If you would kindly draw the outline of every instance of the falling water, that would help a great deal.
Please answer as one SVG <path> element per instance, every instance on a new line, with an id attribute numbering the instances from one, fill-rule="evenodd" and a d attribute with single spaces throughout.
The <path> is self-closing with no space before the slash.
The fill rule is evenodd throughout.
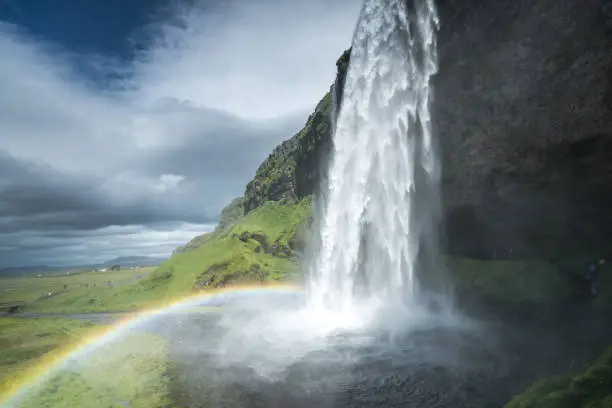
<path id="1" fill-rule="evenodd" d="M 440 169 L 432 137 L 429 106 L 431 97 L 430 77 L 438 70 L 435 34 L 439 23 L 433 0 L 366 0 L 354 34 L 350 62 L 340 109 L 335 123 L 333 156 L 323 193 L 324 203 L 317 248 L 310 265 L 309 298 L 312 307 L 336 311 L 349 310 L 368 301 L 412 303 L 416 301 L 419 290 L 417 271 L 422 253 L 432 250 L 434 231 L 436 227 L 437 191 Z"/>

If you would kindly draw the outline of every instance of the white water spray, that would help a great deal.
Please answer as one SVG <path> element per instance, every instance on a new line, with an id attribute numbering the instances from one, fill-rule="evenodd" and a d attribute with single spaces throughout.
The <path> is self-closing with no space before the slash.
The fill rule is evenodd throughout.
<path id="1" fill-rule="evenodd" d="M 414 303 L 419 289 L 416 275 L 419 253 L 434 242 L 430 238 L 436 227 L 437 191 L 440 175 L 439 163 L 432 139 L 429 107 L 431 96 L 430 78 L 437 70 L 437 56 L 435 34 L 438 27 L 438 17 L 433 0 L 410 0 L 415 6 L 409 10 L 406 0 L 366 0 L 355 31 L 341 106 L 335 126 L 333 139 L 334 147 L 324 199 L 323 215 L 317 249 L 310 264 L 309 299 L 312 308 L 342 313 L 370 303 L 398 304 Z"/>

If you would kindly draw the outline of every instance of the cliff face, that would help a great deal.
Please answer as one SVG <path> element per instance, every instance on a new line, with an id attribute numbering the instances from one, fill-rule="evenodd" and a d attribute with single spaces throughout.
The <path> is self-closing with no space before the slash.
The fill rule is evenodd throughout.
<path id="1" fill-rule="evenodd" d="M 520 252 L 554 253 L 566 249 L 605 247 L 612 237 L 612 163 L 609 159 L 612 149 L 612 36 L 612 19 L 602 0 L 547 0 L 479 1 L 459 2 L 448 0 L 438 0 L 442 24 L 440 35 L 440 71 L 436 78 L 434 112 L 436 131 L 441 144 L 444 169 L 443 197 L 447 211 L 448 243 L 457 252 L 488 250 L 492 248 L 512 248 Z"/>
<path id="2" fill-rule="evenodd" d="M 566 248 L 602 251 L 612 239 L 612 38 L 612 11 L 603 0 L 472 0 L 465 2 L 437 0 L 442 26 L 439 35 L 440 70 L 434 79 L 435 93 L 433 108 L 435 132 L 439 140 L 443 163 L 443 194 L 448 247 L 454 253 L 486 252 L 495 249 L 513 249 L 515 254 L 555 254 Z M 331 143 L 332 98 L 328 93 L 319 104 L 303 130 L 277 148 L 260 167 L 254 180 L 247 186 L 244 205 L 246 213 L 266 201 L 292 201 L 315 192 L 324 170 Z M 346 52 L 338 62 L 337 90 L 341 90 L 350 54 Z"/>
<path id="3" fill-rule="evenodd" d="M 308 119 L 303 129 L 291 138 L 279 145 L 259 167 L 253 180 L 247 184 L 244 199 L 244 210 L 246 214 L 267 201 L 295 202 L 301 198 L 315 193 L 325 172 L 329 152 L 331 148 L 331 136 L 333 103 L 339 104 L 341 100 L 333 101 L 333 94 L 341 96 L 350 53 L 346 50 L 337 62 L 337 77 L 331 91 L 324 96 Z"/>

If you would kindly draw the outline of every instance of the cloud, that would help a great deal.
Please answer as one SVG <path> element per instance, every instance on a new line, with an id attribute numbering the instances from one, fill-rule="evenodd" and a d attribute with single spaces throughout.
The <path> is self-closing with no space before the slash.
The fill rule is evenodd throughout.
<path id="1" fill-rule="evenodd" d="M 210 231 L 214 228 L 214 224 L 169 223 L 165 225 L 151 226 L 130 225 L 121 227 L 117 226 L 110 226 L 95 230 L 27 231 L 5 233 L 0 236 L 0 255 L 5 265 L 24 265 L 23 258 L 26 257 L 34 261 L 27 263 L 33 265 L 84 265 L 104 262 L 118 256 L 130 256 L 136 254 L 142 254 L 155 257 L 166 257 L 174 249 L 190 240 L 193 236 Z"/>
<path id="2" fill-rule="evenodd" d="M 60 259 L 65 263 L 105 255 L 133 255 L 129 250 L 170 254 L 171 249 L 213 226 L 223 205 L 242 193 L 245 185 L 275 144 L 295 134 L 334 79 L 336 58 L 348 46 L 361 1 L 334 2 L 298 0 L 290 2 L 232 0 L 215 4 L 200 2 L 164 10 L 139 34 L 146 39 L 135 60 L 126 65 L 102 55 L 76 55 L 58 45 L 31 39 L 25 29 L 0 22 L 0 177 L 0 264 L 33 264 Z M 75 60 L 116 79 L 101 87 L 89 80 L 75 68 Z M 135 228 L 138 233 L 107 235 L 115 228 Z M 178 230 L 168 233 L 169 226 Z"/>
<path id="3" fill-rule="evenodd" d="M 153 48 L 143 54 L 142 63 L 136 66 L 137 79 L 146 81 L 150 86 L 142 89 L 141 96 L 144 100 L 155 100 L 159 94 L 173 94 L 177 99 L 195 101 L 199 104 L 231 112 L 246 118 L 272 118 L 313 107 L 330 86 L 335 74 L 335 62 L 344 49 L 348 48 L 361 5 L 362 0 L 300 0 L 288 1 L 266 0 L 228 0 L 215 7 L 201 2 L 182 8 L 174 15 L 173 24 L 166 24 L 153 30 L 156 34 Z M 168 69 L 177 75 L 167 76 Z"/>

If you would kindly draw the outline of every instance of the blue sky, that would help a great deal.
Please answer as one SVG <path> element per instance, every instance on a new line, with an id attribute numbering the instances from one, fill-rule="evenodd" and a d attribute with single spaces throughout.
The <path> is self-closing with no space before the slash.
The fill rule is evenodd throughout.
<path id="1" fill-rule="evenodd" d="M 75 66 L 81 73 L 98 82 L 104 83 L 108 72 L 88 69 L 87 56 L 102 56 L 127 63 L 134 58 L 137 50 L 146 47 L 148 38 L 146 27 L 157 19 L 163 18 L 163 11 L 169 3 L 167 0 L 132 0 L 128 1 L 118 0 L 94 1 L 66 0 L 0 0 L 0 20 L 11 23 L 25 31 L 36 39 L 51 43 L 61 48 L 75 59 Z"/>
<path id="2" fill-rule="evenodd" d="M 116 0 L 94 1 L 70 0 L 2 0 L 0 10 L 0 19 L 24 27 L 34 36 L 60 44 L 77 53 L 92 53 L 112 55 L 117 55 L 127 59 L 132 52 L 130 40 L 137 32 L 139 28 L 146 25 L 165 2 L 157 0 Z"/>
<path id="3" fill-rule="evenodd" d="M 222 206 L 240 193 L 270 149 L 297 131 L 333 81 L 336 58 L 348 47 L 361 4 L 360 0 L 298 0 L 283 2 L 271 0 L 191 1 L 133 0 L 0 0 L 0 126 L 0 267 L 15 265 L 89 263 L 124 255 L 166 255 L 193 236 L 211 229 Z"/>

